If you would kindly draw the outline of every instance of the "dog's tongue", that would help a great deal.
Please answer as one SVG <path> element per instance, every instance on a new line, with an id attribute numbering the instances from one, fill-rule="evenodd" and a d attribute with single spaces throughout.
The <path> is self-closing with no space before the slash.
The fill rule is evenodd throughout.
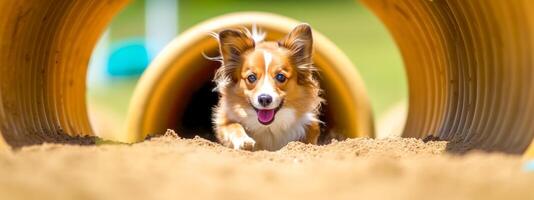
<path id="1" fill-rule="evenodd" d="M 258 110 L 258 120 L 263 123 L 268 123 L 272 121 L 274 117 L 275 111 L 276 110 L 272 109 L 270 110 Z"/>

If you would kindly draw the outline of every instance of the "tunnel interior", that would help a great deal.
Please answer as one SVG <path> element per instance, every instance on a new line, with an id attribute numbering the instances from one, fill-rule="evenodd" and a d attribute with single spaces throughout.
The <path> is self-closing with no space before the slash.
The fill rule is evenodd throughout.
<path id="1" fill-rule="evenodd" d="M 219 100 L 219 96 L 217 92 L 212 89 L 216 86 L 212 80 L 216 70 L 220 65 L 220 63 L 206 60 L 200 63 L 202 66 L 194 68 L 199 70 L 193 74 L 187 89 L 183 95 L 178 95 L 175 104 L 185 104 L 176 108 L 174 112 L 177 116 L 169 117 L 172 129 L 176 130 L 180 137 L 191 138 L 198 136 L 211 141 L 216 141 L 212 123 L 212 113 Z M 327 89 L 324 85 L 321 76 L 316 76 L 320 79 L 322 92 L 320 96 L 326 100 L 321 109 L 319 119 L 324 122 L 321 126 L 321 134 L 319 140 L 319 144 L 327 144 L 333 139 L 341 140 L 346 138 L 344 135 L 335 133 L 332 129 L 335 123 L 331 110 L 328 104 L 330 96 Z"/>

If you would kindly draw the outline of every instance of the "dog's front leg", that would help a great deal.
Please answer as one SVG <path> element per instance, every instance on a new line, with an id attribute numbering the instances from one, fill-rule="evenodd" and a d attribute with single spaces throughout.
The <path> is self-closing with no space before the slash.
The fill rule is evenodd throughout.
<path id="1" fill-rule="evenodd" d="M 312 124 L 310 124 L 307 130 L 306 136 L 303 142 L 310 144 L 316 144 L 318 143 L 318 139 L 320 134 L 320 126 L 318 122 L 312 122 Z"/>
<path id="2" fill-rule="evenodd" d="M 236 149 L 249 150 L 254 150 L 255 141 L 247 135 L 243 126 L 237 123 L 229 123 L 231 124 L 222 125 L 217 128 L 216 132 L 218 140 L 225 146 Z"/>

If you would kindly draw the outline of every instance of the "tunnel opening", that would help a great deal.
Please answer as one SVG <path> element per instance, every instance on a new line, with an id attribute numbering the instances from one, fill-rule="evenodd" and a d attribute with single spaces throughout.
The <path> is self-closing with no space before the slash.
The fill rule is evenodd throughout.
<path id="1" fill-rule="evenodd" d="M 212 56 L 218 55 L 218 43 L 205 32 L 232 27 L 250 27 L 255 24 L 264 29 L 268 34 L 266 40 L 276 40 L 281 38 L 299 23 L 290 19 L 266 13 L 239 13 L 220 17 L 203 23 L 185 32 L 168 45 L 164 51 L 155 59 L 144 73 L 136 87 L 130 103 L 126 125 L 127 131 L 118 137 L 123 141 L 133 142 L 142 140 L 148 136 L 165 133 L 167 129 L 174 129 L 181 137 L 188 138 L 199 136 L 212 140 L 214 139 L 211 120 L 213 108 L 218 102 L 218 94 L 212 91 L 213 86 L 212 79 L 214 74 L 220 63 L 206 59 L 203 55 Z M 320 82 L 326 104 L 322 106 L 322 114 L 320 118 L 324 123 L 322 130 L 321 143 L 328 142 L 332 138 L 340 139 L 358 137 L 374 137 L 373 121 L 369 101 L 364 85 L 356 69 L 343 52 L 324 36 L 316 32 L 314 38 L 314 52 L 313 59 L 316 66 L 320 71 Z M 247 15 L 246 20 L 241 15 Z"/>
<path id="2" fill-rule="evenodd" d="M 219 96 L 217 92 L 213 90 L 216 85 L 212 80 L 216 70 L 221 65 L 217 62 L 205 61 L 199 71 L 193 74 L 188 82 L 193 84 L 188 85 L 188 91 L 185 95 L 178 95 L 175 105 L 182 108 L 177 108 L 175 112 L 178 116 L 170 118 L 175 121 L 171 127 L 177 132 L 180 137 L 191 138 L 198 136 L 208 140 L 216 142 L 217 140 L 214 132 L 212 120 L 212 114 L 219 100 Z M 321 107 L 319 118 L 323 123 L 321 126 L 321 134 L 319 138 L 318 144 L 328 144 L 332 139 L 341 140 L 346 139 L 347 137 L 332 130 L 333 125 L 335 124 L 333 114 L 328 104 L 329 96 L 328 89 L 325 88 L 324 80 L 320 79 L 321 76 L 316 76 L 319 77 L 321 87 L 323 91 L 320 96 L 326 100 Z M 177 105 L 182 103 L 182 106 Z"/>

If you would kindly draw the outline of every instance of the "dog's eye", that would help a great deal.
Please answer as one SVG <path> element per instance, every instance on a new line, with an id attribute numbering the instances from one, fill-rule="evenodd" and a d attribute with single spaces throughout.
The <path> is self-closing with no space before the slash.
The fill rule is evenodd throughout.
<path id="1" fill-rule="evenodd" d="M 250 83 L 254 83 L 257 79 L 256 75 L 252 74 L 248 76 L 247 79 Z"/>
<path id="2" fill-rule="evenodd" d="M 276 80 L 282 83 L 286 81 L 287 78 L 282 74 L 280 73 L 276 75 L 275 78 Z"/>

